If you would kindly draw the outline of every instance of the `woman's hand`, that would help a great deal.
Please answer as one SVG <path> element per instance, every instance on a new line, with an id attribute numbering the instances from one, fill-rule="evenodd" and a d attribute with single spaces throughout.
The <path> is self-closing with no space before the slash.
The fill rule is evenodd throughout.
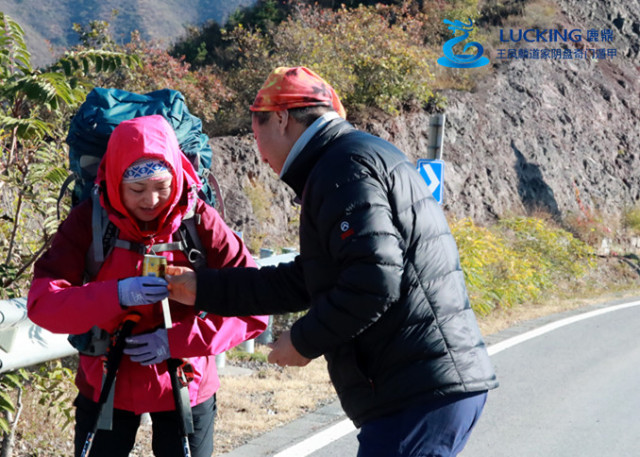
<path id="1" fill-rule="evenodd" d="M 127 307 L 152 304 L 159 302 L 168 296 L 168 287 L 166 279 L 150 276 L 136 276 L 118 280 L 118 296 L 121 306 Z"/>
<path id="2" fill-rule="evenodd" d="M 169 297 L 171 299 L 187 305 L 193 306 L 195 304 L 197 285 L 197 279 L 195 271 L 187 267 L 167 265 L 165 272 L 165 277 L 168 283 Z"/>

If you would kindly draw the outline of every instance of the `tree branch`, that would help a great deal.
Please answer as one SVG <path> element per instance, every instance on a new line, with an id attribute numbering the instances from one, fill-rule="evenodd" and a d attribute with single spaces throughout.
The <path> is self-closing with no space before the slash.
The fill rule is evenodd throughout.
<path id="1" fill-rule="evenodd" d="M 14 219 L 12 231 L 9 244 L 7 255 L 5 263 L 8 265 L 10 264 L 13 249 L 15 242 L 15 238 L 17 230 L 19 223 L 19 218 L 22 206 L 23 196 L 23 190 L 22 188 L 18 194 L 18 201 Z"/>
<path id="2" fill-rule="evenodd" d="M 13 450 L 15 442 L 15 433 L 23 407 L 22 400 L 23 389 L 19 386 L 16 406 L 16 413 L 15 418 L 12 418 L 10 413 L 8 413 L 7 418 L 11 425 L 11 428 L 9 432 L 5 437 L 2 444 L 2 448 L 0 451 L 0 457 L 13 457 Z"/>
<path id="3" fill-rule="evenodd" d="M 32 256 L 16 273 L 13 278 L 8 279 L 7 282 L 2 284 L 2 288 L 7 288 L 11 285 L 33 264 L 50 245 L 53 239 L 53 236 L 50 236 L 45 242 Z"/>

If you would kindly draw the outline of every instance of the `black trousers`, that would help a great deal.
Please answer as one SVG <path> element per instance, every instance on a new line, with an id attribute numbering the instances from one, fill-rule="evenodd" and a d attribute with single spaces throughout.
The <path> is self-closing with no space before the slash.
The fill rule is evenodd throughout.
<path id="1" fill-rule="evenodd" d="M 127 457 L 134 446 L 136 434 L 140 424 L 140 416 L 129 411 L 114 409 L 112 430 L 97 430 L 89 457 Z M 150 413 L 152 424 L 152 444 L 153 452 L 156 457 L 178 457 L 184 455 L 179 432 L 179 418 L 175 411 L 160 412 Z M 213 442 L 214 422 L 216 414 L 216 400 L 215 395 L 209 399 L 193 407 L 192 411 L 194 427 L 194 432 L 188 435 L 189 443 L 192 457 L 210 457 L 213 453 Z M 74 403 L 76 407 L 75 443 L 75 457 L 80 457 L 87 436 L 95 422 L 98 404 L 79 394 Z"/>

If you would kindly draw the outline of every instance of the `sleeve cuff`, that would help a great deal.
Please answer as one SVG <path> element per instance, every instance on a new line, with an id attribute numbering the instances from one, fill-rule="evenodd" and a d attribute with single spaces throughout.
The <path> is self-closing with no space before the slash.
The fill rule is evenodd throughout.
<path id="1" fill-rule="evenodd" d="M 207 268 L 203 268 L 195 272 L 197 280 L 196 285 L 196 297 L 194 306 L 196 310 L 206 312 L 215 313 L 214 304 L 215 300 L 213 295 L 216 290 L 216 284 L 218 279 L 217 270 Z"/>
<path id="2" fill-rule="evenodd" d="M 292 325 L 291 330 L 291 340 L 294 347 L 301 355 L 307 358 L 311 359 L 315 359 L 323 354 L 320 350 L 307 343 L 303 333 L 304 321 L 305 317 L 302 317 Z"/>

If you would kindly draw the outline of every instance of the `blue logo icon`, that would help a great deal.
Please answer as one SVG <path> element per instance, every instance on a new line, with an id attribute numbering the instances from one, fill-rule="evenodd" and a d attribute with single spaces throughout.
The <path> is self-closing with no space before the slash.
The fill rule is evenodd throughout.
<path id="1" fill-rule="evenodd" d="M 425 181 L 430 192 L 439 204 L 443 204 L 444 171 L 444 161 L 438 160 L 419 159 L 417 162 L 417 169 L 419 173 Z"/>
<path id="2" fill-rule="evenodd" d="M 443 44 L 443 50 L 444 56 L 439 58 L 437 62 L 439 65 L 451 68 L 475 68 L 485 66 L 491 61 L 486 57 L 482 56 L 484 49 L 480 43 L 473 41 L 466 44 L 463 50 L 463 54 L 455 54 L 453 47 L 469 38 L 469 34 L 473 29 L 473 23 L 470 18 L 468 24 L 459 20 L 451 21 L 444 19 L 444 23 L 450 25 L 447 28 L 453 32 L 454 37 Z M 475 47 L 477 50 L 475 55 L 465 54 L 470 47 Z M 462 35 L 455 35 L 460 31 Z"/>

